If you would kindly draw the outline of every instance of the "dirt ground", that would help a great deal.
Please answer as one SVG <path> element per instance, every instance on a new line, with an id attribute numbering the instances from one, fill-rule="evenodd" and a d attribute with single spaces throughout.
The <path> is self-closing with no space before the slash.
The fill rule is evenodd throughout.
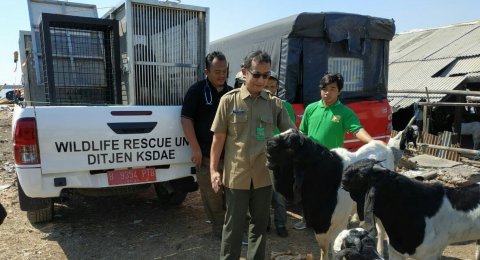
<path id="1" fill-rule="evenodd" d="M 190 193 L 184 203 L 177 207 L 165 207 L 159 204 L 152 189 L 136 195 L 102 198 L 75 196 L 66 201 L 55 204 L 55 213 L 53 222 L 33 225 L 27 220 L 26 213 L 19 210 L 13 163 L 11 132 L 11 111 L 0 109 L 0 202 L 7 208 L 8 215 L 5 221 L 0 227 L 0 259 L 217 259 L 221 241 L 212 235 L 203 210 L 198 192 Z M 314 258 L 318 258 L 319 250 L 312 231 L 308 229 L 299 231 L 293 229 L 292 226 L 297 220 L 289 216 L 288 224 L 289 238 L 278 238 L 274 229 L 269 232 L 267 244 L 267 255 L 271 256 L 278 252 L 285 252 L 284 256 L 275 259 L 302 259 L 308 254 L 313 254 Z M 450 246 L 444 251 L 442 259 L 473 259 L 475 247 L 473 243 L 463 243 L 464 244 Z"/>

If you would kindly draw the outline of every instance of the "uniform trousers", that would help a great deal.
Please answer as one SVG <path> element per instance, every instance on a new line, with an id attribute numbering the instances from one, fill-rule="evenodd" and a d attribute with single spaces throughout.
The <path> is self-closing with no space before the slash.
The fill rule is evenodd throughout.
<path id="1" fill-rule="evenodd" d="M 248 190 L 224 188 L 226 205 L 225 223 L 223 228 L 220 259 L 237 260 L 240 258 L 243 233 L 245 229 L 245 216 L 250 216 L 248 231 L 248 240 L 247 259 L 253 259 L 257 260 L 265 259 L 266 235 L 267 226 L 269 221 L 269 212 L 272 195 L 272 186 L 268 186 L 254 189 L 252 184 Z"/>
<path id="2" fill-rule="evenodd" d="M 196 174 L 204 209 L 208 219 L 212 222 L 212 229 L 214 234 L 220 238 L 224 221 L 225 213 L 225 207 L 223 189 L 220 189 L 217 193 L 213 190 L 210 175 L 210 168 L 209 170 L 210 159 L 207 157 L 203 157 L 201 167 L 198 169 Z M 223 169 L 223 162 L 221 159 L 218 166 L 221 173 Z"/>

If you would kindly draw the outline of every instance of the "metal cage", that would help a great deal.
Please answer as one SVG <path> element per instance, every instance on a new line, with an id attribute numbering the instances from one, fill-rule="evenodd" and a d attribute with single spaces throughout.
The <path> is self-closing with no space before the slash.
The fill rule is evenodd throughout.
<path id="1" fill-rule="evenodd" d="M 113 20 L 43 13 L 40 28 L 40 32 L 42 51 L 46 101 L 51 105 L 98 105 L 117 104 L 121 103 L 120 57 L 118 39 L 118 23 Z"/>
<path id="2" fill-rule="evenodd" d="M 130 0 L 105 14 L 104 18 L 119 20 L 120 26 L 120 50 L 122 58 L 122 78 L 124 90 L 123 102 L 134 105 L 181 105 L 186 92 L 193 83 L 204 78 L 204 60 L 208 38 L 208 8 L 146 0 Z"/>

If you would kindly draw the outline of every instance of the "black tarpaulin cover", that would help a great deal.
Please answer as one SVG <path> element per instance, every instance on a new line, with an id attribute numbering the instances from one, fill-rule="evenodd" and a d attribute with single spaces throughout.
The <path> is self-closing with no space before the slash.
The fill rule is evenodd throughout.
<path id="1" fill-rule="evenodd" d="M 240 65 L 244 58 L 249 52 L 260 49 L 269 53 L 272 57 L 272 70 L 276 71 L 279 76 L 280 84 L 279 96 L 290 102 L 300 102 L 306 105 L 319 99 L 319 81 L 326 72 L 338 72 L 346 74 L 344 79 L 352 81 L 352 88 L 345 87 L 341 99 L 345 102 L 368 99 L 375 100 L 385 99 L 387 94 L 389 42 L 395 34 L 394 20 L 354 14 L 330 12 L 332 13 L 303 13 L 285 18 L 269 23 L 214 41 L 210 45 L 209 51 L 219 50 L 225 53 L 230 65 L 229 83 L 233 86 L 234 76 L 240 69 Z"/>

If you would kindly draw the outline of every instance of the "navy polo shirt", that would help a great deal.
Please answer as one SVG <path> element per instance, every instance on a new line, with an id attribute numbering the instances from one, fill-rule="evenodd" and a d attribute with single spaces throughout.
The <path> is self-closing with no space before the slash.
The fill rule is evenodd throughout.
<path id="1" fill-rule="evenodd" d="M 211 126 L 217 110 L 221 96 L 222 96 L 233 88 L 225 84 L 223 90 L 219 92 L 216 89 L 207 79 L 196 82 L 190 87 L 185 95 L 183 105 L 182 104 L 181 116 L 192 120 L 194 125 L 195 133 L 203 155 L 209 157 L 213 136 L 213 132 L 210 131 Z"/>

